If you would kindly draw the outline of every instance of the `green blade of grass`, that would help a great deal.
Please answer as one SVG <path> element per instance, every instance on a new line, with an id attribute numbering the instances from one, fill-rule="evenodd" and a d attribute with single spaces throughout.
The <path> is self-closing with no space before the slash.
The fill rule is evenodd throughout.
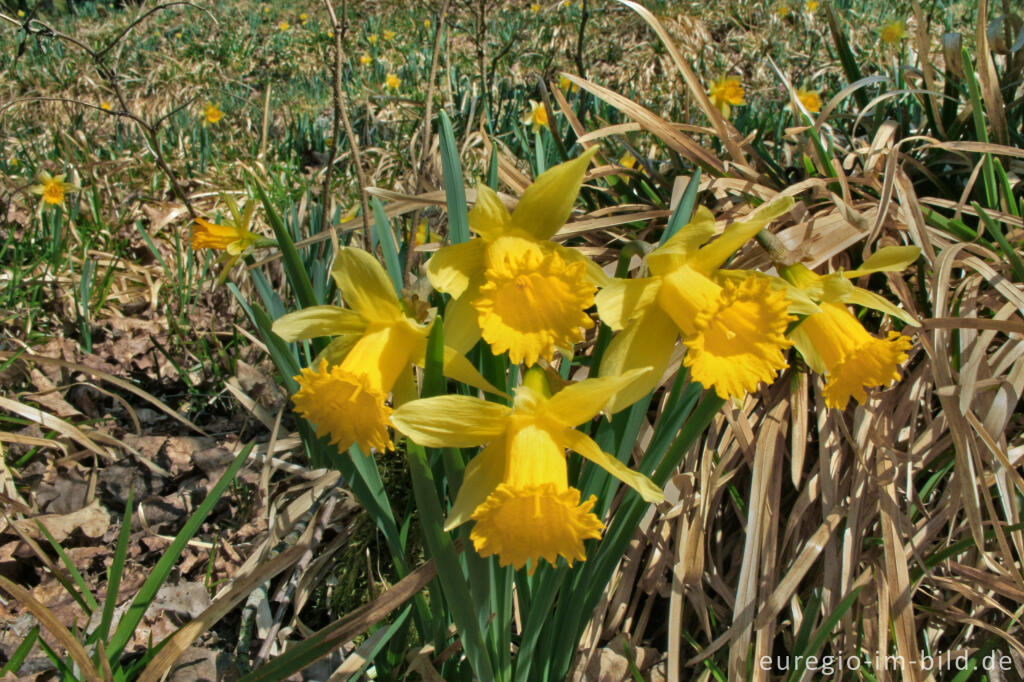
<path id="1" fill-rule="evenodd" d="M 465 242 L 470 239 L 465 191 L 460 160 L 451 122 L 445 111 L 441 111 L 439 116 L 440 122 L 440 147 L 449 225 L 449 239 L 452 244 Z"/>
<path id="2" fill-rule="evenodd" d="M 374 227 L 377 238 L 381 245 L 387 271 L 397 294 L 401 296 L 403 285 L 403 270 L 398 254 L 398 246 L 395 241 L 396 237 L 391 228 L 391 224 L 387 217 L 383 206 L 378 198 L 374 196 L 370 198 L 374 219 Z"/>
<path id="3" fill-rule="evenodd" d="M 0 676 L 5 676 L 9 673 L 16 674 L 27 657 L 35 643 L 38 637 L 39 631 L 39 625 L 34 625 L 21 643 L 15 650 L 5 665 L 0 670 Z"/>
<path id="4" fill-rule="evenodd" d="M 128 552 L 131 527 L 133 492 L 133 487 L 130 487 L 125 505 L 125 516 L 120 530 L 111 565 L 108 571 L 107 592 L 104 602 L 100 625 L 96 632 L 99 641 L 106 641 L 117 602 L 117 596 Z"/>
<path id="5" fill-rule="evenodd" d="M 280 216 L 277 212 L 265 191 L 259 183 L 255 181 L 254 187 L 263 205 L 269 222 L 274 232 L 281 253 L 286 276 L 302 308 L 310 307 L 320 304 L 316 298 L 308 275 L 289 232 Z"/>
<path id="6" fill-rule="evenodd" d="M 87 614 L 91 615 L 92 611 L 99 607 L 81 574 L 59 544 L 42 523 L 36 520 L 36 525 L 56 552 L 78 588 L 78 591 L 70 584 L 64 576 L 55 575 L 56 578 Z"/>

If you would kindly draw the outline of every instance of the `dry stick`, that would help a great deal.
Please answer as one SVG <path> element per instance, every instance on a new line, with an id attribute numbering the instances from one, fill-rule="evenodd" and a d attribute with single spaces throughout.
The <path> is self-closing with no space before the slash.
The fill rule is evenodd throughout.
<path id="1" fill-rule="evenodd" d="M 367 185 L 362 165 L 360 148 L 345 106 L 342 84 L 343 46 L 344 33 L 347 29 L 347 0 L 342 1 L 342 21 L 339 20 L 334 10 L 331 0 L 324 0 L 335 36 L 335 53 L 334 76 L 332 84 L 334 103 L 334 121 L 333 128 L 335 132 L 330 151 L 324 184 L 324 214 L 326 214 L 326 203 L 329 192 L 338 142 L 337 135 L 339 119 L 344 128 L 351 151 L 356 173 L 363 219 L 364 240 L 367 248 L 371 246 L 370 229 L 369 206 L 365 190 Z M 321 230 L 325 229 L 325 218 L 321 216 Z"/>
<path id="2" fill-rule="evenodd" d="M 579 75 L 586 79 L 586 74 L 583 61 L 583 55 L 586 25 L 590 15 L 588 8 L 588 4 L 587 0 L 583 0 L 582 14 L 577 41 L 575 60 Z"/>
<path id="3" fill-rule="evenodd" d="M 418 194 L 426 169 L 427 156 L 432 138 L 431 133 L 433 95 L 439 60 L 444 25 L 450 0 L 443 0 L 438 19 L 435 24 L 436 28 L 429 78 L 427 84 L 425 107 L 421 138 L 422 143 L 415 165 L 416 172 L 413 193 Z M 404 276 L 407 277 L 415 265 L 415 237 L 420 211 L 416 210 L 411 221 L 412 227 L 412 232 L 404 266 Z"/>

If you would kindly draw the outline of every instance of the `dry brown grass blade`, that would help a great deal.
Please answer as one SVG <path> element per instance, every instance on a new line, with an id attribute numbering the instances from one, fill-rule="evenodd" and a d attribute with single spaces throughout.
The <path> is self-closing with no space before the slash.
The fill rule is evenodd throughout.
<path id="1" fill-rule="evenodd" d="M 609 104 L 636 121 L 646 130 L 656 136 L 671 148 L 692 162 L 719 175 L 724 175 L 728 172 L 720 160 L 688 137 L 684 136 L 670 123 L 645 107 L 613 91 L 572 74 L 562 73 L 566 78 Z"/>
<path id="2" fill-rule="evenodd" d="M 40 602 L 27 590 L 0 575 L 0 588 L 6 591 L 25 606 L 39 621 L 66 649 L 68 653 L 77 665 L 83 678 L 89 682 L 103 682 L 104 678 L 94 666 L 82 644 L 64 627 L 53 613 Z"/>
<path id="3" fill-rule="evenodd" d="M 1009 156 L 1019 158 L 1024 158 L 1024 149 L 1000 144 L 988 143 L 972 141 L 937 141 L 926 144 L 927 147 L 957 151 L 980 153 L 987 153 L 997 155 Z"/>
<path id="4" fill-rule="evenodd" d="M 61 419 L 38 408 L 31 407 L 5 397 L 0 396 L 0 407 L 49 429 L 56 431 L 65 437 L 77 443 L 86 449 L 103 458 L 112 461 L 117 459 L 110 452 L 96 444 L 94 440 L 81 430 Z"/>
<path id="5" fill-rule="evenodd" d="M 644 19 L 651 27 L 665 46 L 682 76 L 692 95 L 697 101 L 702 110 L 711 122 L 718 136 L 722 141 L 734 163 L 742 169 L 747 177 L 756 177 L 756 173 L 749 166 L 749 160 L 740 148 L 741 135 L 722 115 L 720 111 L 712 104 L 700 80 L 687 61 L 683 59 L 671 37 L 658 19 L 647 9 L 641 5 L 630 0 L 617 0 L 622 4 L 630 8 Z"/>
<path id="6" fill-rule="evenodd" d="M 1001 145 L 1009 145 L 1008 128 L 1004 101 L 1001 92 L 998 78 L 990 49 L 987 32 L 988 22 L 988 0 L 979 0 L 978 4 L 976 26 L 976 39 L 977 49 L 976 53 L 977 67 L 982 97 L 984 101 L 987 116 L 990 123 L 996 142 Z"/>

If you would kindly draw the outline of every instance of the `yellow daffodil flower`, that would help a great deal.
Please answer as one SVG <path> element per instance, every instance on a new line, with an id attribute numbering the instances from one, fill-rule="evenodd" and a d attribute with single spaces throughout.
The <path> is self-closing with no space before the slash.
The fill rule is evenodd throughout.
<path id="1" fill-rule="evenodd" d="M 281 21 L 278 26 L 279 30 L 283 32 L 289 30 L 290 26 L 289 22 L 285 21 Z"/>
<path id="2" fill-rule="evenodd" d="M 388 90 L 396 91 L 400 88 L 401 84 L 401 80 L 396 74 L 392 73 L 388 73 L 385 80 L 385 85 Z"/>
<path id="3" fill-rule="evenodd" d="M 232 214 L 232 218 L 222 225 L 217 224 L 200 217 L 195 218 L 191 232 L 191 245 L 194 250 L 205 249 L 222 250 L 233 256 L 238 256 L 260 239 L 259 235 L 251 231 L 250 227 L 256 204 L 251 200 L 246 203 L 241 212 L 231 197 L 224 195 L 222 197 Z"/>
<path id="4" fill-rule="evenodd" d="M 396 35 L 395 31 L 388 30 L 383 31 L 383 36 L 386 41 L 390 41 L 394 39 Z"/>
<path id="5" fill-rule="evenodd" d="M 887 44 L 895 44 L 906 37 L 906 27 L 903 20 L 896 20 L 885 25 L 880 32 L 880 39 Z"/>
<path id="6" fill-rule="evenodd" d="M 827 407 L 844 409 L 852 397 L 859 403 L 865 403 L 867 388 L 886 386 L 899 378 L 899 366 L 906 360 L 912 339 L 893 331 L 884 339 L 873 337 L 847 308 L 848 304 L 865 306 L 893 316 L 916 326 L 914 318 L 885 299 L 872 292 L 855 287 L 848 280 L 878 271 L 900 271 L 918 258 L 919 247 L 886 247 L 877 252 L 856 270 L 819 275 L 799 264 L 783 268 L 779 272 L 787 282 L 819 304 L 821 310 L 807 316 L 787 335 L 812 369 L 825 377 L 824 397 Z"/>
<path id="7" fill-rule="evenodd" d="M 781 3 L 775 7 L 775 14 L 781 18 L 787 16 L 790 12 L 790 8 L 787 4 Z"/>
<path id="8" fill-rule="evenodd" d="M 376 34 L 370 34 L 368 37 L 368 41 L 369 41 L 371 45 L 376 46 L 378 41 L 378 35 Z"/>
<path id="9" fill-rule="evenodd" d="M 536 3 L 532 3 L 530 7 L 531 12 L 535 14 L 539 13 L 541 9 L 541 8 L 540 4 Z"/>
<path id="10" fill-rule="evenodd" d="M 108 111 L 107 112 L 111 111 L 112 107 L 110 103 L 106 101 L 102 101 L 100 104 L 100 108 L 104 111 Z"/>
<path id="11" fill-rule="evenodd" d="M 38 183 L 29 187 L 29 191 L 41 197 L 39 209 L 46 205 L 63 206 L 66 192 L 79 190 L 80 186 L 74 183 L 65 182 L 66 174 L 59 174 L 54 176 L 44 170 L 40 170 L 38 174 Z"/>
<path id="12" fill-rule="evenodd" d="M 738 78 L 723 76 L 711 85 L 708 93 L 713 105 L 722 113 L 723 117 L 728 118 L 731 112 L 731 107 L 744 105 L 745 91 Z"/>
<path id="13" fill-rule="evenodd" d="M 205 123 L 210 125 L 215 124 L 222 119 L 224 115 L 217 105 L 218 104 L 211 103 L 203 110 L 203 118 Z"/>
<path id="14" fill-rule="evenodd" d="M 429 19 L 424 19 L 423 21 L 423 25 L 425 29 L 429 30 L 431 26 L 431 23 Z"/>
<path id="15" fill-rule="evenodd" d="M 299 15 L 299 19 L 301 23 L 306 23 L 308 19 L 308 14 L 306 13 L 302 13 Z"/>
<path id="16" fill-rule="evenodd" d="M 592 148 L 577 158 L 543 172 L 526 191 L 511 214 L 494 191 L 482 183 L 478 184 L 476 204 L 469 214 L 469 226 L 481 237 L 440 249 L 427 263 L 427 276 L 434 287 L 456 299 L 448 303 L 446 335 L 458 349 L 467 350 L 482 336 L 496 355 L 508 351 L 512 362 L 532 365 L 540 358 L 551 359 L 556 346 L 568 349 L 583 338 L 582 329 L 593 327 L 593 322 L 584 311 L 593 304 L 596 287 L 608 279 L 600 269 L 576 251 L 549 241 L 570 215 L 588 165 L 597 149 Z"/>
<path id="17" fill-rule="evenodd" d="M 631 152 L 626 151 L 620 159 L 619 164 L 626 168 L 631 169 L 635 167 L 638 160 L 633 156 Z"/>
<path id="18" fill-rule="evenodd" d="M 650 278 L 610 280 L 596 297 L 599 315 L 613 330 L 624 330 L 613 338 L 602 359 L 600 376 L 617 375 L 638 367 L 652 366 L 655 371 L 616 395 L 609 407 L 615 413 L 653 390 L 667 367 L 675 341 L 681 335 L 687 350 L 683 365 L 690 368 L 691 377 L 724 398 L 740 398 L 763 382 L 769 383 L 787 365 L 783 351 L 791 345 L 784 334 L 791 319 L 785 291 L 773 288 L 767 277 L 756 273 L 741 273 L 719 283 L 718 270 L 735 251 L 770 222 L 789 211 L 794 201 L 786 196 L 763 207 L 744 222 L 732 224 L 715 240 L 701 247 L 715 233 L 714 218 L 706 208 L 699 207 L 693 220 L 665 243 L 647 256 Z"/>
<path id="19" fill-rule="evenodd" d="M 8 165 L 12 167 L 13 168 L 17 167 L 19 165 L 19 161 L 16 157 L 11 157 L 8 161 Z"/>
<path id="20" fill-rule="evenodd" d="M 367 53 L 363 53 L 360 58 L 360 64 L 364 66 L 372 64 L 374 60 L 372 56 Z"/>
<path id="21" fill-rule="evenodd" d="M 571 81 L 568 77 L 563 75 L 559 80 L 559 87 L 564 93 L 577 92 L 579 89 L 579 85 Z"/>
<path id="22" fill-rule="evenodd" d="M 530 100 L 530 109 L 521 116 L 521 121 L 524 125 L 528 124 L 532 126 L 533 132 L 538 132 L 541 127 L 549 127 L 547 111 L 545 106 L 541 103 Z"/>
<path id="23" fill-rule="evenodd" d="M 797 96 L 802 105 L 811 113 L 816 113 L 820 111 L 822 104 L 821 98 L 818 92 L 809 90 L 797 89 Z"/>
<path id="24" fill-rule="evenodd" d="M 416 400 L 396 409 L 390 418 L 397 430 L 425 447 L 469 447 L 487 444 L 470 462 L 445 526 L 447 531 L 471 520 L 476 522 L 470 536 L 480 556 L 498 555 L 500 564 L 520 569 L 531 559 L 530 573 L 536 570 L 540 557 L 554 565 L 560 555 L 570 563 L 585 559 L 584 539 L 599 538 L 604 524 L 590 511 L 597 500 L 594 495 L 581 503 L 579 490 L 569 485 L 565 450 L 573 450 L 633 488 L 649 503 L 664 500 L 663 492 L 647 477 L 632 470 L 606 453 L 588 436 L 573 428 L 594 418 L 611 397 L 649 370 L 638 370 L 619 376 L 583 380 L 551 395 L 542 369 L 530 368 L 510 407 L 467 396 L 450 395 Z"/>
<path id="25" fill-rule="evenodd" d="M 327 305 L 315 306 L 285 315 L 274 322 L 272 330 L 287 342 L 325 336 L 336 337 L 321 354 L 315 367 L 303 369 L 296 379 L 300 386 L 293 399 L 297 412 L 315 425 L 318 436 L 326 435 L 343 451 L 355 443 L 367 455 L 374 449 L 382 452 L 391 446 L 386 423 L 392 409 L 385 402 L 393 391 L 396 403 L 416 395 L 411 365 L 424 365 L 429 328 L 406 314 L 383 268 L 370 253 L 346 246 L 340 250 L 331 272 L 348 308 Z M 497 394 L 503 393 L 483 379 L 466 358 L 452 348 L 445 347 L 443 360 L 444 372 L 448 377 Z"/>
<path id="26" fill-rule="evenodd" d="M 414 247 L 420 246 L 430 242 L 431 233 L 427 219 L 422 219 L 417 226 L 414 236 Z"/>
<path id="27" fill-rule="evenodd" d="M 815 13 L 819 6 L 819 2 L 816 0 L 807 0 L 806 5 L 806 11 L 809 13 Z"/>

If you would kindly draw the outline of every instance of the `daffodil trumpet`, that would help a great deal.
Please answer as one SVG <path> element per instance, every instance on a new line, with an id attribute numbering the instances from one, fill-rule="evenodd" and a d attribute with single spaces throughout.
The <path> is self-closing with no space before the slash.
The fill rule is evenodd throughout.
<path id="1" fill-rule="evenodd" d="M 587 379 L 566 387 L 552 395 L 541 367 L 528 369 L 511 407 L 466 396 L 452 395 L 418 399 L 396 409 L 390 417 L 396 429 L 416 443 L 430 448 L 485 446 L 470 462 L 444 528 L 448 531 L 471 520 L 475 522 L 470 538 L 480 556 L 498 555 L 500 565 L 521 569 L 529 560 L 531 574 L 541 558 L 554 565 L 560 555 L 570 564 L 585 559 L 584 540 L 600 537 L 604 525 L 592 511 L 597 496 L 581 501 L 581 491 L 569 485 L 565 450 L 573 450 L 633 488 L 646 502 L 661 502 L 664 494 L 652 481 L 603 451 L 591 438 L 574 427 L 592 420 L 616 394 L 651 370 L 645 367 L 618 376 Z"/>
<path id="2" fill-rule="evenodd" d="M 216 283 L 222 283 L 236 262 L 251 248 L 262 248 L 276 246 L 276 241 L 261 236 L 250 229 L 255 208 L 255 201 L 248 200 L 241 211 L 232 197 L 221 193 L 221 198 L 231 213 L 231 218 L 222 224 L 218 224 L 201 217 L 196 217 L 191 227 L 190 244 L 193 250 L 206 249 L 225 251 L 219 260 L 223 269 Z"/>
<path id="3" fill-rule="evenodd" d="M 754 272 L 733 272 L 731 278 L 720 277 L 720 269 L 735 251 L 769 223 L 789 211 L 794 200 L 784 196 L 760 208 L 747 220 L 729 225 L 720 236 L 705 245 L 715 232 L 713 215 L 705 207 L 698 208 L 692 221 L 646 258 L 651 276 L 637 279 L 615 279 L 607 283 L 596 298 L 599 315 L 613 330 L 623 330 L 613 338 L 603 357 L 600 370 L 602 376 L 621 374 L 640 366 L 652 366 L 655 371 L 628 386 L 611 401 L 610 410 L 615 413 L 653 390 L 667 367 L 675 342 L 681 336 L 687 350 L 683 361 L 694 379 L 724 399 L 740 398 L 763 382 L 769 383 L 786 364 L 785 351 L 792 343 L 784 337 L 788 326 L 796 318 L 791 315 L 785 291 L 773 285 L 768 277 Z"/>
<path id="4" fill-rule="evenodd" d="M 496 356 L 507 351 L 512 362 L 533 365 L 540 359 L 551 360 L 556 348 L 572 348 L 595 323 L 585 311 L 592 306 L 597 288 L 609 279 L 598 266 L 576 251 L 549 240 L 569 218 L 587 167 L 597 148 L 592 148 L 577 158 L 553 167 L 540 175 L 524 193 L 511 214 L 494 190 L 480 182 L 475 205 L 469 213 L 469 227 L 480 236 L 467 242 L 443 247 L 427 263 L 427 275 L 434 288 L 453 297 L 446 310 L 445 338 L 455 347 L 465 352 L 482 337 Z"/>
<path id="5" fill-rule="evenodd" d="M 854 286 L 849 280 L 876 272 L 902 270 L 919 257 L 919 247 L 885 247 L 868 258 L 861 267 L 851 271 L 839 271 L 820 276 L 801 264 L 780 268 L 780 274 L 799 294 L 818 304 L 818 309 L 805 317 L 787 334 L 810 368 L 825 377 L 823 396 L 827 407 L 844 409 L 851 398 L 862 404 L 867 400 L 866 389 L 885 386 L 899 379 L 899 366 L 905 361 L 912 342 L 909 337 L 891 330 L 885 338 L 872 336 L 848 309 L 846 305 L 858 305 L 880 311 L 916 327 L 917 322 L 911 315 L 875 293 Z"/>
<path id="6" fill-rule="evenodd" d="M 344 247 L 339 252 L 332 268 L 332 275 L 348 308 L 326 305 L 314 306 L 285 315 L 275 321 L 271 330 L 287 342 L 320 337 L 334 337 L 310 367 L 302 369 L 296 379 L 300 387 L 292 398 L 298 413 L 315 425 L 318 435 L 327 437 L 343 451 L 355 444 L 366 454 L 391 448 L 392 443 L 387 430 L 387 420 L 392 408 L 387 404 L 390 394 L 396 404 L 414 398 L 416 394 L 412 365 L 424 366 L 429 328 L 407 314 L 383 268 L 371 254 L 356 248 Z M 443 357 L 444 374 L 450 378 L 498 395 L 504 394 L 485 380 L 461 353 L 446 346 Z"/>

